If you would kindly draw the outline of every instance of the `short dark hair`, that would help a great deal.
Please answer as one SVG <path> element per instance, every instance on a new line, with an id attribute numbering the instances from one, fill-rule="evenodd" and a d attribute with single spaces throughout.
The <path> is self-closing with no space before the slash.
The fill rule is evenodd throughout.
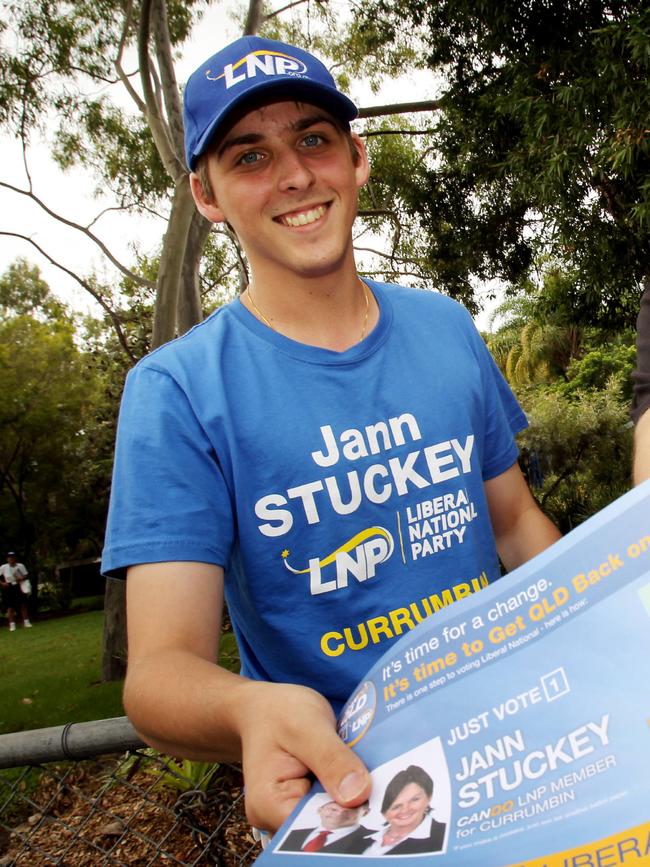
<path id="1" fill-rule="evenodd" d="M 412 783 L 419 785 L 430 799 L 433 792 L 433 781 L 429 774 L 420 767 L 415 765 L 411 765 L 404 770 L 398 772 L 388 784 L 385 791 L 381 809 L 382 814 L 386 812 L 404 788 L 408 785 Z"/>

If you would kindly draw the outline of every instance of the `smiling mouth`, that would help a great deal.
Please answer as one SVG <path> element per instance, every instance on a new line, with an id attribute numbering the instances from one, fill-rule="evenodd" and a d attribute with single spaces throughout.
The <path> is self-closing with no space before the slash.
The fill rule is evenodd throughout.
<path id="1" fill-rule="evenodd" d="M 276 218 L 281 224 L 290 227 L 298 227 L 307 225 L 315 222 L 321 218 L 325 213 L 327 209 L 325 205 L 321 205 L 315 208 L 298 213 L 288 215 L 282 215 Z"/>

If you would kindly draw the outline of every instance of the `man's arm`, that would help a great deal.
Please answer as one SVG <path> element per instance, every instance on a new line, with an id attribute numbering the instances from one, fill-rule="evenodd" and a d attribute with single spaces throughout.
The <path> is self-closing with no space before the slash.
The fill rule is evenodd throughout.
<path id="1" fill-rule="evenodd" d="M 256 682 L 229 672 L 217 664 L 223 597 L 223 569 L 203 563 L 162 563 L 130 567 L 127 582 L 127 612 L 129 659 L 123 705 L 140 736 L 155 748 L 170 754 L 203 761 L 242 760 L 245 778 L 247 816 L 253 825 L 274 832 L 310 788 L 309 772 L 313 772 L 333 798 L 346 807 L 364 803 L 370 792 L 370 776 L 360 760 L 336 735 L 334 715 L 328 702 L 314 690 L 297 685 Z"/>
<path id="2" fill-rule="evenodd" d="M 555 525 L 544 515 L 532 495 L 516 461 L 508 470 L 485 483 L 485 488 L 498 554 L 506 569 L 510 571 L 528 560 L 548 547 L 559 538 L 561 534 Z"/>
<path id="3" fill-rule="evenodd" d="M 641 299 L 636 326 L 636 366 L 633 372 L 634 393 L 631 411 L 631 416 L 636 425 L 634 435 L 633 484 L 639 484 L 650 477 L 650 280 L 646 280 L 644 292 Z"/>
<path id="4" fill-rule="evenodd" d="M 634 435 L 633 483 L 637 485 L 650 478 L 650 409 L 647 409 L 636 424 Z"/>

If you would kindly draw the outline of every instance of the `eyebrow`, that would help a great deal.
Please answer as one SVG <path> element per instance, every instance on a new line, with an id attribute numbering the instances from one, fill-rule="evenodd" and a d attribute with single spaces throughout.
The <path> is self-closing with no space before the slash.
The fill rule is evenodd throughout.
<path id="1" fill-rule="evenodd" d="M 238 136 L 226 137 L 217 150 L 217 158 L 219 159 L 230 149 L 237 147 L 241 145 L 256 144 L 263 140 L 263 135 L 256 133 L 249 133 Z"/>
<path id="2" fill-rule="evenodd" d="M 242 145 L 251 145 L 258 144 L 264 140 L 265 136 L 261 133 L 252 132 L 236 136 L 226 136 L 217 151 L 217 158 L 220 160 L 227 151 Z M 335 128 L 337 128 L 334 120 L 326 114 L 320 113 L 301 118 L 291 125 L 292 132 L 302 132 L 316 124 L 325 122 Z"/>
<path id="3" fill-rule="evenodd" d="M 293 126 L 293 130 L 299 132 L 319 123 L 325 122 L 332 126 L 336 127 L 335 121 L 328 115 L 323 113 L 319 113 L 313 115 L 307 116 L 298 120 Z"/>

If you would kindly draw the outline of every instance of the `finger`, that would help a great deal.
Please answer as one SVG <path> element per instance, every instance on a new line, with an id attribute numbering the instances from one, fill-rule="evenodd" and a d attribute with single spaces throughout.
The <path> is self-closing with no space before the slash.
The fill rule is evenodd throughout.
<path id="1" fill-rule="evenodd" d="M 297 803 L 309 790 L 308 770 L 302 762 L 278 747 L 265 750 L 261 761 L 255 750 L 244 753 L 243 765 L 245 784 L 246 814 L 252 825 L 264 830 L 275 831 L 289 815 Z"/>
<path id="2" fill-rule="evenodd" d="M 363 763 L 341 740 L 336 733 L 334 715 L 328 701 L 312 690 L 292 685 L 255 684 L 247 690 L 245 710 L 240 727 L 246 788 L 247 816 L 252 823 L 265 830 L 273 831 L 283 822 L 311 786 L 310 772 L 317 777 L 332 798 L 344 806 L 355 806 L 367 800 L 371 786 L 369 774 Z M 263 729 L 259 727 L 260 707 L 267 722 Z"/>
<path id="3" fill-rule="evenodd" d="M 367 769 L 359 757 L 341 740 L 332 727 L 324 723 L 319 727 L 319 731 L 310 733 L 303 753 L 301 744 L 296 744 L 295 755 L 308 765 L 330 796 L 343 806 L 353 807 L 361 804 L 369 798 L 371 787 L 371 778 Z"/>
<path id="4" fill-rule="evenodd" d="M 246 790 L 245 802 L 247 819 L 254 827 L 274 833 L 290 815 L 297 805 L 308 793 L 312 782 L 306 777 L 301 777 L 281 782 L 276 782 L 269 787 L 259 786 Z M 262 794 L 266 790 L 267 795 Z"/>

